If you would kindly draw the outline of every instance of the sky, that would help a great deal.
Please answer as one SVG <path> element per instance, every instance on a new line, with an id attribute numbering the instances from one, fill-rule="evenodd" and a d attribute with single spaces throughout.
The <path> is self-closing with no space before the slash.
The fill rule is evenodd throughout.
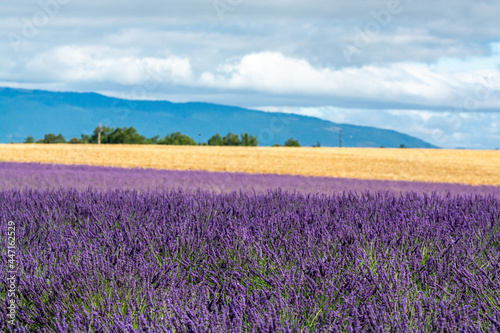
<path id="1" fill-rule="evenodd" d="M 167 100 L 174 102 L 200 101 L 239 106 L 271 112 L 287 112 L 313 116 L 337 122 L 391 129 L 412 135 L 442 148 L 500 149 L 500 0 L 358 0 L 354 1 L 298 0 L 144 0 L 31 0 L 17 0 L 0 2 L 0 86 L 63 91 L 97 92 L 110 96 L 132 99 Z"/>

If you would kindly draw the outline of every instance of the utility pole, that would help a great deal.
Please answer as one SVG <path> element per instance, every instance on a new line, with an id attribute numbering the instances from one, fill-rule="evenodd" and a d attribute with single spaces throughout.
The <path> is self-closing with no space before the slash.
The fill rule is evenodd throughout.
<path id="1" fill-rule="evenodd" d="M 342 129 L 339 129 L 339 148 L 341 148 L 342 138 Z"/>
<path id="2" fill-rule="evenodd" d="M 99 122 L 98 129 L 98 144 L 101 144 L 101 136 L 102 128 L 100 123 Z"/>

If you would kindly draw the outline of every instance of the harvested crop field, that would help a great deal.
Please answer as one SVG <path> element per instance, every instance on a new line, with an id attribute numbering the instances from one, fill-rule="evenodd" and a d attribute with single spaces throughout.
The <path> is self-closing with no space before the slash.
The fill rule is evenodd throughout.
<path id="1" fill-rule="evenodd" d="M 195 170 L 271 174 L 284 174 L 310 176 L 387 180 L 396 180 L 466 184 L 475 185 L 500 185 L 500 151 L 445 150 L 437 149 L 334 148 L 233 147 L 185 146 L 133 145 L 86 145 L 54 144 L 50 145 L 36 144 L 0 144 L 0 161 L 95 165 L 134 168 L 145 168 L 179 170 Z"/>

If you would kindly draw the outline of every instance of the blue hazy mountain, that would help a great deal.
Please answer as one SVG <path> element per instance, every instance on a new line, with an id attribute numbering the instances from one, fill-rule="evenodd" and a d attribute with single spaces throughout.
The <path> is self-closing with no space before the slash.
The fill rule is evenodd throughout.
<path id="1" fill-rule="evenodd" d="M 90 134 L 99 123 L 111 127 L 133 126 L 141 134 L 147 137 L 158 135 L 162 137 L 173 132 L 180 132 L 189 136 L 198 142 L 206 142 L 213 134 L 218 133 L 222 136 L 230 132 L 238 134 L 246 132 L 258 137 L 259 146 L 269 146 L 275 144 L 282 144 L 290 137 L 297 139 L 302 146 L 312 146 L 319 142 L 323 146 L 339 146 L 339 129 L 342 129 L 342 147 L 398 147 L 402 144 L 409 148 L 435 148 L 435 146 L 414 137 L 395 131 L 376 128 L 335 123 L 317 118 L 283 113 L 271 113 L 230 106 L 194 102 L 186 103 L 173 103 L 166 101 L 138 101 L 113 98 L 94 93 L 50 92 L 49 91 L 0 88 L 0 143 L 23 142 L 29 134 L 39 140 L 47 133 L 62 134 L 68 140 L 74 137 L 80 138 L 81 134 Z"/>

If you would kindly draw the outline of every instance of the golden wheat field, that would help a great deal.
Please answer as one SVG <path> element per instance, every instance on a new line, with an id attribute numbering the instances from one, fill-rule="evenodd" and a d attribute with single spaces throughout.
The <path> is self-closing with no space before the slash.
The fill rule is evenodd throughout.
<path id="1" fill-rule="evenodd" d="M 500 185 L 500 151 L 445 150 L 421 149 L 353 148 L 301 148 L 279 147 L 228 147 L 194 146 L 125 145 L 14 144 L 0 144 L 0 161 L 6 161 L 93 165 L 135 168 L 147 168 L 181 170 L 199 170 L 256 173 L 265 173 L 388 180 L 401 180 L 458 183 L 477 185 Z"/>

